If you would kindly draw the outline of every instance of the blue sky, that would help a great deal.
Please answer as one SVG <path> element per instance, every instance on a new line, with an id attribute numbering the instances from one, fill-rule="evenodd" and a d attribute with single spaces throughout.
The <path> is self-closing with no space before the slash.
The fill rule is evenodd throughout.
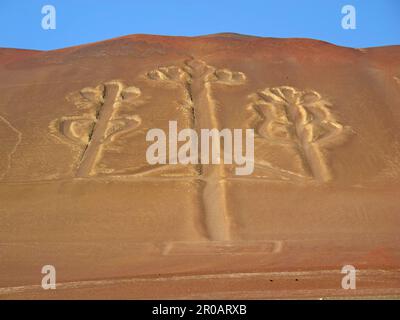
<path id="1" fill-rule="evenodd" d="M 355 47 L 365 47 L 400 44 L 400 0 L 236 0 L 99 0 L 0 0 L 0 47 L 9 47 L 48 50 L 102 40 L 124 35 L 139 33 L 192 36 L 222 32 L 231 32 L 270 37 L 303 37 L 323 40 L 339 45 Z M 48 3 L 56 8 L 56 30 L 43 30 L 41 26 L 42 15 L 41 8 Z M 356 30 L 346 30 L 341 27 L 342 7 L 349 4 L 356 8 Z"/>

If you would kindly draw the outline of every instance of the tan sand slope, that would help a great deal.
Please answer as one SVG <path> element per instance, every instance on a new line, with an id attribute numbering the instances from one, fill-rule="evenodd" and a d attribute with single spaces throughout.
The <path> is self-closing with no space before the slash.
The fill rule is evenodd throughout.
<path id="1" fill-rule="evenodd" d="M 315 40 L 261 38 L 227 34 L 199 37 L 170 37 L 134 35 L 81 46 L 45 52 L 0 48 L 0 298 L 309 298 L 355 296 L 397 296 L 400 291 L 400 46 L 363 49 L 346 48 Z M 146 133 L 154 127 L 168 131 L 168 121 L 177 121 L 178 129 L 192 128 L 198 132 L 203 128 L 255 129 L 254 173 L 246 176 L 235 175 L 235 165 L 178 164 L 150 165 L 146 160 Z M 40 286 L 42 265 L 56 266 L 58 287 L 56 291 L 43 291 Z M 349 263 L 359 270 L 356 290 L 342 290 L 340 269 Z"/>

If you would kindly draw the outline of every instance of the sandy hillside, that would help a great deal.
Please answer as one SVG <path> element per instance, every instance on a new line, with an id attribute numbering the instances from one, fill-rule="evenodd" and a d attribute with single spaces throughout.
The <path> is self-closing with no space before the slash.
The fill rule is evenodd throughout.
<path id="1" fill-rule="evenodd" d="M 306 298 L 361 296 L 399 296 L 400 286 L 400 46 L 360 49 L 346 48 L 315 40 L 259 38 L 228 34 L 198 37 L 172 37 L 133 35 L 91 44 L 45 52 L 0 48 L 0 299 L 19 298 Z M 153 128 L 168 130 L 168 121 L 178 121 L 178 130 L 191 128 L 199 132 L 202 128 L 255 129 L 254 173 L 238 177 L 234 165 L 177 164 L 151 165 L 146 161 L 146 133 Z M 356 290 L 342 290 L 340 269 L 349 263 L 358 269 Z M 43 291 L 40 286 L 43 265 L 55 265 L 57 272 L 57 290 Z"/>

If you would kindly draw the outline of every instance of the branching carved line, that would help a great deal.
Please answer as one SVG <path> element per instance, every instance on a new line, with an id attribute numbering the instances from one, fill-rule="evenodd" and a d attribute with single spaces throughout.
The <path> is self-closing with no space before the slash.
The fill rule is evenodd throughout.
<path id="1" fill-rule="evenodd" d="M 190 110 L 191 127 L 197 130 L 204 128 L 219 128 L 218 118 L 216 112 L 216 102 L 213 97 L 211 83 L 217 83 L 227 85 L 239 85 L 244 83 L 246 79 L 245 75 L 240 72 L 231 71 L 227 69 L 218 69 L 209 65 L 204 61 L 192 58 L 184 62 L 184 66 L 180 68 L 176 66 L 162 67 L 148 73 L 147 75 L 149 79 L 162 82 L 173 83 L 181 87 L 186 98 L 184 110 Z M 218 166 L 202 166 L 199 164 L 196 169 L 206 182 L 201 191 L 204 210 L 204 216 L 199 219 L 205 230 L 202 233 L 212 240 L 226 240 L 230 238 L 232 220 L 226 209 L 226 196 L 225 183 L 222 179 L 224 175 L 222 165 Z"/>
<path id="2" fill-rule="evenodd" d="M 122 117 L 117 116 L 117 111 L 134 102 L 141 94 L 140 89 L 132 86 L 127 88 L 121 81 L 111 81 L 92 88 L 85 88 L 77 92 L 70 94 L 67 99 L 73 102 L 77 108 L 86 111 L 82 116 L 68 116 L 53 120 L 50 126 L 51 131 L 63 139 L 70 143 L 83 146 L 84 150 L 77 171 L 77 177 L 91 176 L 96 174 L 96 165 L 100 159 L 102 154 L 102 150 L 106 144 L 112 142 L 118 137 L 126 133 L 137 129 L 141 124 L 141 118 L 137 115 Z"/>
<path id="3" fill-rule="evenodd" d="M 348 128 L 339 123 L 330 110 L 331 106 L 326 100 L 322 99 L 321 95 L 314 91 L 300 91 L 295 88 L 287 86 L 268 88 L 250 96 L 252 100 L 250 106 L 256 113 L 260 119 L 257 126 L 257 133 L 262 137 L 269 140 L 271 143 L 281 145 L 294 145 L 296 148 L 303 162 L 304 167 L 316 180 L 324 182 L 331 180 L 332 176 L 328 166 L 326 158 L 322 150 L 343 143 L 347 136 Z"/>
<path id="4" fill-rule="evenodd" d="M 4 179 L 4 178 L 10 169 L 11 167 L 12 162 L 12 158 L 16 151 L 18 147 L 21 142 L 22 138 L 22 133 L 11 124 L 5 117 L 1 116 L 0 115 L 0 120 L 6 124 L 16 135 L 17 136 L 17 140 L 12 149 L 7 155 L 7 166 L 5 170 L 1 175 L 0 173 L 0 180 Z"/>

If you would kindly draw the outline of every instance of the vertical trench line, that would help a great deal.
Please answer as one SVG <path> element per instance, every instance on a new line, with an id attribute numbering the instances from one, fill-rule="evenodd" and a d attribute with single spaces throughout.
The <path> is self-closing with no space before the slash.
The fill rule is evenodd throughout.
<path id="1" fill-rule="evenodd" d="M 205 196 L 208 202 L 208 206 L 214 217 L 215 224 L 212 225 L 215 240 L 228 241 L 231 239 L 231 220 L 227 208 L 227 195 L 225 173 L 224 165 L 220 157 L 220 164 L 211 164 L 210 170 L 211 172 L 210 177 L 205 187 Z M 213 98 L 211 84 L 207 79 L 204 83 L 206 99 L 208 108 L 208 112 L 211 124 L 211 128 L 221 129 L 219 125 L 218 118 L 216 112 L 216 104 Z M 214 202 L 213 198 L 214 192 L 216 195 L 216 199 Z M 224 155 L 223 158 L 225 162 L 225 156 L 221 151 L 220 156 Z M 225 141 L 221 146 L 225 147 Z"/>
<path id="2" fill-rule="evenodd" d="M 99 111 L 99 114 L 96 122 L 90 139 L 87 146 L 76 174 L 77 177 L 88 177 L 93 175 L 93 170 L 98 159 L 98 155 L 101 150 L 104 137 L 107 129 L 108 123 L 111 119 L 115 110 L 114 111 L 114 106 L 120 93 L 121 88 L 119 84 L 113 82 L 105 85 L 104 102 Z"/>
<path id="3" fill-rule="evenodd" d="M 209 240 L 214 241 L 226 241 L 230 239 L 229 220 L 226 213 L 226 209 L 225 188 L 221 179 L 221 175 L 223 172 L 223 164 L 202 164 L 202 175 L 205 182 L 202 194 L 202 198 L 204 209 L 204 214 L 205 224 Z M 215 105 L 211 96 L 211 88 L 207 78 L 215 69 L 204 64 L 198 66 L 193 66 L 192 82 L 191 87 L 192 91 L 192 95 L 196 113 L 196 129 L 201 139 L 201 129 L 210 129 L 214 128 L 219 129 L 217 118 L 215 112 Z"/>
<path id="4" fill-rule="evenodd" d="M 317 181 L 322 182 L 327 182 L 332 179 L 331 178 L 330 172 L 327 165 L 326 164 L 323 153 L 322 153 L 318 144 L 312 142 L 306 145 L 305 148 L 305 153 L 310 160 L 310 166 L 314 176 Z"/>
<path id="5" fill-rule="evenodd" d="M 186 71 L 189 77 L 182 85 L 186 98 L 190 104 L 190 124 L 191 128 L 198 132 L 199 132 L 197 125 L 197 114 L 196 105 L 193 98 L 192 79 L 192 67 L 190 72 Z M 203 218 L 202 213 L 204 210 L 203 200 L 201 198 L 201 205 L 198 212 L 196 214 L 195 223 L 195 227 L 198 231 L 200 236 L 205 240 L 209 240 L 209 235 L 205 220 Z M 197 175 L 195 181 L 196 190 L 196 194 L 203 195 L 203 187 L 202 182 L 199 178 L 202 174 L 202 166 L 200 160 L 200 154 L 198 154 L 197 164 L 195 164 L 195 170 Z"/>
<path id="6" fill-rule="evenodd" d="M 301 128 L 301 124 L 299 122 L 298 116 L 296 116 L 296 112 L 295 107 L 296 109 L 298 105 L 285 100 L 284 108 L 285 108 L 286 117 L 288 118 L 289 122 L 293 124 L 294 128 L 291 128 L 291 135 L 293 140 L 294 140 L 302 162 L 304 167 L 308 174 L 315 178 L 316 178 L 315 172 L 313 170 L 309 157 L 305 148 L 305 143 L 302 141 L 304 140 L 301 132 L 302 132 L 303 128 Z"/>
<path id="7" fill-rule="evenodd" d="M 185 71 L 189 78 L 180 85 L 182 85 L 182 89 L 184 92 L 185 98 L 190 105 L 189 104 L 190 110 L 190 128 L 194 129 L 195 131 L 197 128 L 197 119 L 196 121 L 197 116 L 197 112 L 193 98 L 192 89 L 192 72 L 186 71 Z M 202 167 L 200 161 L 200 155 L 198 155 L 198 164 L 195 165 L 195 169 L 198 175 L 202 175 Z"/>
<path id="8" fill-rule="evenodd" d="M 11 124 L 7 119 L 0 115 L 0 120 L 4 122 L 17 136 L 17 140 L 13 148 L 10 153 L 7 154 L 7 160 L 8 158 L 7 165 L 7 166 L 4 172 L 0 174 L 0 180 L 2 180 L 8 173 L 11 168 L 13 155 L 14 155 L 18 147 L 22 140 L 22 133 Z"/>
<path id="9" fill-rule="evenodd" d="M 301 155 L 306 163 L 308 169 L 311 174 L 317 181 L 321 182 L 325 182 L 329 180 L 330 176 L 328 168 L 326 167 L 324 159 L 318 145 L 309 140 L 307 136 L 304 132 L 305 128 L 304 123 L 302 123 L 303 118 L 302 117 L 307 111 L 302 105 L 298 104 L 290 104 L 289 108 L 291 109 L 289 112 L 291 116 L 291 120 L 295 125 L 295 132 L 298 144 L 300 148 Z"/>

